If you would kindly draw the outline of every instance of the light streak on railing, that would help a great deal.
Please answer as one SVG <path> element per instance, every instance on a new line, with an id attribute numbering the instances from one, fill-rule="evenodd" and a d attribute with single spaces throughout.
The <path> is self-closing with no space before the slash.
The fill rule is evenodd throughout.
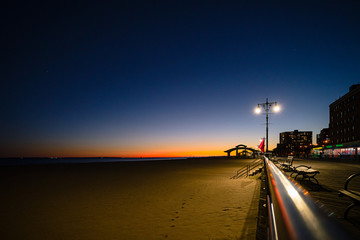
<path id="1" fill-rule="evenodd" d="M 346 239 L 350 238 L 347 233 L 328 217 L 315 203 L 308 195 L 308 192 L 302 188 L 288 177 L 273 163 L 266 158 L 265 159 L 265 164 L 268 180 L 269 189 L 268 204 L 270 234 L 270 239 L 342 239 Z"/>
<path id="2" fill-rule="evenodd" d="M 267 201 L 269 214 L 270 226 L 270 231 L 271 238 L 277 240 L 278 238 L 278 234 L 277 229 L 275 216 L 273 204 L 271 200 L 270 196 L 267 196 Z"/>

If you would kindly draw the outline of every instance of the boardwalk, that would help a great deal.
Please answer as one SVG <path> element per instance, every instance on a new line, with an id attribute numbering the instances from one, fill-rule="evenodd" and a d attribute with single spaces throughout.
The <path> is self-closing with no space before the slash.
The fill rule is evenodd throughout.
<path id="1" fill-rule="evenodd" d="M 360 172 L 360 162 L 352 161 L 335 161 L 313 160 L 297 159 L 293 161 L 295 166 L 304 164 L 320 171 L 320 174 L 315 177 L 319 180 L 320 187 L 313 186 L 304 182 L 302 184 L 310 193 L 313 199 L 319 203 L 320 205 L 323 204 L 326 210 L 334 213 L 334 217 L 347 229 L 354 232 L 358 236 L 360 236 L 360 207 L 356 207 L 351 210 L 348 217 L 348 220 L 344 219 L 343 214 L 345 209 L 352 201 L 346 197 L 339 197 L 338 190 L 343 188 L 346 180 L 349 175 Z M 352 183 L 351 187 L 359 190 L 360 186 L 360 177 Z"/>

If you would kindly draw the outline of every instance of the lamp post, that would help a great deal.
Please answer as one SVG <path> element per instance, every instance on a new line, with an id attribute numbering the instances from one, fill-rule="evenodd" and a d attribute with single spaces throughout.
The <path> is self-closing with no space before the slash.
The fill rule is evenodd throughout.
<path id="1" fill-rule="evenodd" d="M 266 101 L 267 102 L 258 104 L 257 108 L 255 109 L 255 113 L 259 114 L 260 112 L 261 114 L 261 108 L 259 107 L 263 107 L 265 111 L 266 115 L 266 152 L 268 152 L 268 115 L 270 111 L 270 109 L 274 104 L 274 111 L 277 112 L 281 109 L 280 108 L 277 104 L 277 102 L 268 102 L 268 98 L 266 98 Z"/>

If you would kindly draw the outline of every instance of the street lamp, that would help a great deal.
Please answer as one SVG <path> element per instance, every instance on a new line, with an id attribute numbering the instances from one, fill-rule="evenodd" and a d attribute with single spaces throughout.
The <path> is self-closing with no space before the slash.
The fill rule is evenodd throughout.
<path id="1" fill-rule="evenodd" d="M 266 152 L 268 152 L 268 115 L 271 107 L 274 105 L 274 111 L 276 112 L 280 111 L 280 107 L 277 104 L 277 102 L 268 102 L 268 98 L 266 98 L 266 102 L 264 103 L 258 104 L 258 105 L 255 109 L 255 113 L 258 114 L 262 113 L 261 112 L 261 107 L 263 107 L 265 111 L 266 115 Z"/>

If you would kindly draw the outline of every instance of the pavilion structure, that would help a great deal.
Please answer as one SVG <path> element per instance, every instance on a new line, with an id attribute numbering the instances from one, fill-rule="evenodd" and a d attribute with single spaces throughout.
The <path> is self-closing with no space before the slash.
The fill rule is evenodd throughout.
<path id="1" fill-rule="evenodd" d="M 246 154 L 248 152 L 252 152 L 252 157 L 256 157 L 255 156 L 259 151 L 252 148 L 247 147 L 246 145 L 241 144 L 239 145 L 238 145 L 233 148 L 229 149 L 225 151 L 228 155 L 229 158 L 234 150 L 236 154 L 235 156 L 240 158 L 241 154 Z"/>

